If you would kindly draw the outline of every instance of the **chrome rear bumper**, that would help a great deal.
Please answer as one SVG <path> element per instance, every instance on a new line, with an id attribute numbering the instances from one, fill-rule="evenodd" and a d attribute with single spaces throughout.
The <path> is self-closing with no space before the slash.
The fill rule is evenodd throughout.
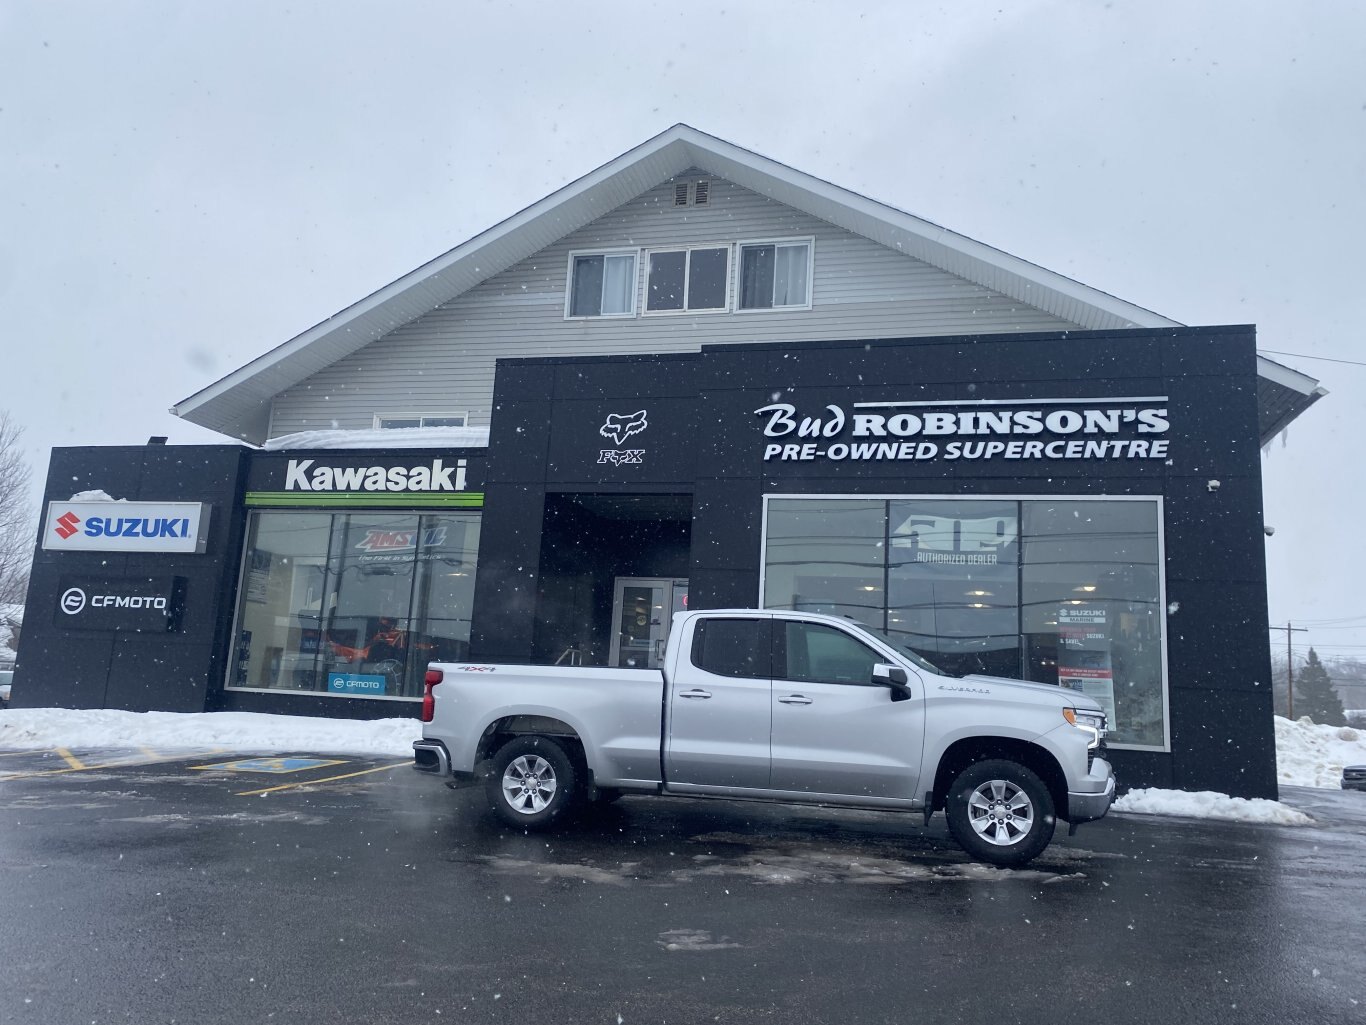
<path id="1" fill-rule="evenodd" d="M 414 755 L 414 762 L 413 766 L 415 770 L 447 777 L 451 774 L 450 755 L 442 742 L 434 740 L 423 739 L 413 743 Z"/>

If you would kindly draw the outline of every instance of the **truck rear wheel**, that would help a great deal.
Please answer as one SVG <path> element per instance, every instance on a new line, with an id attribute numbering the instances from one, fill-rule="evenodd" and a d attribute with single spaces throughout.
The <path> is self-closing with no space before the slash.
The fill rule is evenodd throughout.
<path id="1" fill-rule="evenodd" d="M 946 814 L 950 832 L 962 848 L 974 859 L 1001 867 L 1017 867 L 1028 863 L 1045 849 L 1052 838 L 1055 822 L 1052 800 L 1047 787 L 1031 769 L 1003 758 L 977 762 L 964 770 L 953 781 L 946 799 Z"/>
<path id="2" fill-rule="evenodd" d="M 486 792 L 494 810 L 503 820 L 514 827 L 532 829 L 548 826 L 561 816 L 577 799 L 578 777 L 571 759 L 560 744 L 549 737 L 527 735 L 516 737 L 504 744 L 495 754 L 486 783 Z"/>

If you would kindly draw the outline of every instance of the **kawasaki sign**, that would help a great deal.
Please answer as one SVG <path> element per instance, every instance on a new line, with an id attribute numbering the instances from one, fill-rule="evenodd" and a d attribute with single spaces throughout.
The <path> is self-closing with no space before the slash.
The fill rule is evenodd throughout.
<path id="1" fill-rule="evenodd" d="M 306 456 L 264 454 L 253 458 L 245 502 L 251 506 L 309 506 L 482 507 L 482 492 L 471 490 L 471 462 L 469 456 L 397 454 L 331 452 Z M 474 469 L 482 471 L 481 460 Z"/>

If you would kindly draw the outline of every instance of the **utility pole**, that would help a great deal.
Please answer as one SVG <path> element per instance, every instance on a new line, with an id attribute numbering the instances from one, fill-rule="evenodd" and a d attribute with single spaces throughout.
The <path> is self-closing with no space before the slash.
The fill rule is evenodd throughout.
<path id="1" fill-rule="evenodd" d="M 1291 649 L 1292 632 L 1308 632 L 1308 628 L 1294 628 L 1289 621 L 1284 627 L 1274 626 L 1268 628 L 1273 631 L 1285 631 L 1287 647 L 1287 665 L 1288 683 L 1287 698 L 1288 712 L 1287 717 L 1293 721 L 1293 661 Z"/>

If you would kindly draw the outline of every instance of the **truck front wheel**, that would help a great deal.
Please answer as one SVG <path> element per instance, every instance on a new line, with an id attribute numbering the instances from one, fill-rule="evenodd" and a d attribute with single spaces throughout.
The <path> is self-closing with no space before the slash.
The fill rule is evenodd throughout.
<path id="1" fill-rule="evenodd" d="M 1045 849 L 1052 838 L 1055 822 L 1053 805 L 1048 789 L 1035 773 L 1023 765 L 1004 759 L 992 759 L 976 763 L 963 770 L 953 781 L 946 799 L 946 814 L 950 832 L 962 848 L 973 858 L 1000 867 L 1017 867 L 1028 863 Z"/>
<path id="2" fill-rule="evenodd" d="M 486 791 L 495 812 L 507 823 L 517 828 L 534 829 L 547 826 L 560 817 L 576 801 L 578 780 L 572 761 L 560 744 L 548 737 L 527 735 L 513 738 L 496 751 L 486 783 Z"/>

